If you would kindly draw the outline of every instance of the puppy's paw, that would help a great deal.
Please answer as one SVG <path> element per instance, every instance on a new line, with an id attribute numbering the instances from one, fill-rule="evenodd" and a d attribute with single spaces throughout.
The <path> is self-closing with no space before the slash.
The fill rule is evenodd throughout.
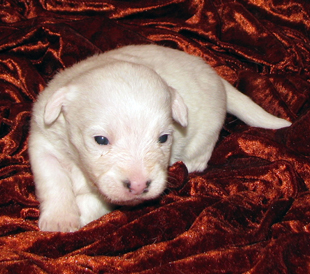
<path id="1" fill-rule="evenodd" d="M 81 226 L 80 222 L 80 218 L 78 214 L 68 213 L 66 214 L 58 212 L 53 212 L 45 211 L 40 214 L 39 221 L 39 227 L 42 231 L 57 232 L 73 232 L 78 230 Z"/>

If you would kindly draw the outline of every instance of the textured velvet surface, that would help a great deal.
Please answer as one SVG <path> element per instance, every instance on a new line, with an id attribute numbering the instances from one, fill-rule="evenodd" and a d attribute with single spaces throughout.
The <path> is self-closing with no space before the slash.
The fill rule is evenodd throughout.
<path id="1" fill-rule="evenodd" d="M 142 0 L 131 1 L 67 0 L 7 0 L 0 3 L 0 273 L 218 273 L 310 273 L 310 108 L 309 104 L 310 80 L 310 5 L 307 0 L 278 1 L 274 0 Z M 37 224 L 39 213 L 27 152 L 27 145 L 31 107 L 38 94 L 56 72 L 90 55 L 124 45 L 154 43 L 180 49 L 203 58 L 222 76 L 271 113 L 294 122 L 290 128 L 275 131 L 249 127 L 229 114 L 206 172 L 189 174 L 181 162 L 169 168 L 169 184 L 165 194 L 156 201 L 131 208 L 123 207 L 97 220 L 75 233 L 46 233 L 39 231 Z"/>

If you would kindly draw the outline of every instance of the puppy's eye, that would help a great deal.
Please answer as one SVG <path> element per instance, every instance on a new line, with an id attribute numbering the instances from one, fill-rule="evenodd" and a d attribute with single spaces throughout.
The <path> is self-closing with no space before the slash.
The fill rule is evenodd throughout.
<path id="1" fill-rule="evenodd" d="M 106 137 L 102 136 L 95 136 L 94 138 L 96 142 L 100 145 L 108 145 L 109 143 L 109 141 Z"/>
<path id="2" fill-rule="evenodd" d="M 159 143 L 164 143 L 168 140 L 168 136 L 170 135 L 166 134 L 163 134 L 165 135 L 160 136 L 158 140 Z"/>

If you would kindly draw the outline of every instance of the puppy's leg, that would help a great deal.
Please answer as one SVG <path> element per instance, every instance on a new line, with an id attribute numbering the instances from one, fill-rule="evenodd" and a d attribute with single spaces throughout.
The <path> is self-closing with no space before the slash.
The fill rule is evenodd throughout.
<path id="1" fill-rule="evenodd" d="M 202 117 L 193 117 L 189 124 L 188 128 L 182 128 L 178 125 L 175 126 L 175 140 L 172 147 L 172 155 L 170 165 L 177 161 L 183 161 L 185 164 L 189 172 L 202 171 L 206 169 L 209 160 L 211 156 L 216 143 L 226 114 L 223 105 L 225 104 L 220 102 L 217 111 L 212 110 L 208 113 L 202 113 Z M 202 122 L 205 116 L 210 117 L 207 122 Z"/>
<path id="2" fill-rule="evenodd" d="M 80 215 L 80 219 L 81 227 L 104 215 L 108 213 L 113 210 L 112 205 L 108 204 L 101 195 L 98 191 L 88 180 L 85 175 L 77 165 L 73 166 L 71 171 L 74 175 L 74 179 L 73 190 L 75 194 L 76 198 L 76 202 L 79 209 Z"/>
<path id="3" fill-rule="evenodd" d="M 80 212 L 80 218 L 81 226 L 83 226 L 95 220 L 108 213 L 113 210 L 112 206 L 104 202 L 101 197 L 97 194 L 93 193 L 84 193 L 86 194 L 81 194 L 76 197 L 76 199 Z"/>
<path id="4" fill-rule="evenodd" d="M 204 140 L 200 142 L 193 142 L 188 145 L 184 151 L 183 160 L 189 172 L 198 171 L 202 171 L 206 169 L 207 165 L 208 162 L 212 154 L 215 145 L 217 140 L 217 135 L 215 134 L 208 134 L 210 135 L 205 137 L 207 141 Z M 201 147 L 197 145 L 200 143 Z"/>
<path id="5" fill-rule="evenodd" d="M 54 231 L 69 232 L 74 231 L 80 228 L 79 210 L 77 205 L 75 196 L 73 192 L 69 173 L 65 168 L 53 154 L 45 150 L 41 147 L 31 147 L 31 151 L 30 155 L 33 173 L 34 173 L 36 188 L 36 194 L 40 204 L 40 209 L 39 226 L 42 231 Z"/>

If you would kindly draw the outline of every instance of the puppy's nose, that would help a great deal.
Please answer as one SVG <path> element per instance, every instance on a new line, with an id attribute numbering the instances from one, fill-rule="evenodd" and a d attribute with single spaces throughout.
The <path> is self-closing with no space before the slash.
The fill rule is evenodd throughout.
<path id="1" fill-rule="evenodd" d="M 139 182 L 140 181 L 133 181 L 127 180 L 123 182 L 123 185 L 130 190 L 129 191 L 129 192 L 135 195 L 139 195 L 143 193 L 147 193 L 148 191 L 148 189 L 151 183 L 151 180 L 145 181 L 147 182 L 143 181 Z"/>

